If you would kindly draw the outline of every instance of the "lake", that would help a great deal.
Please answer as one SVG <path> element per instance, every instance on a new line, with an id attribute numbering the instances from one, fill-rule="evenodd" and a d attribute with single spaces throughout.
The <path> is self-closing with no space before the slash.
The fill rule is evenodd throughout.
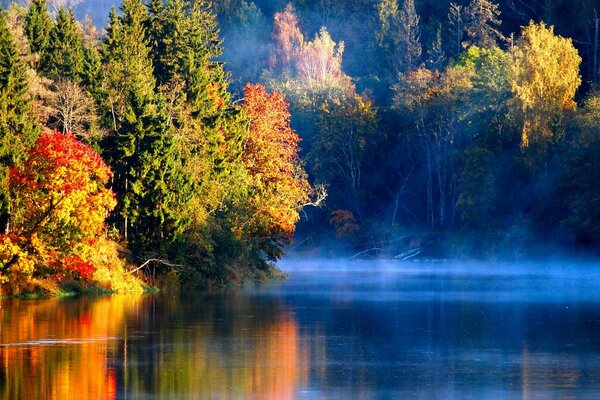
<path id="1" fill-rule="evenodd" d="M 600 399 L 600 265 L 427 262 L 370 262 L 302 261 L 284 260 L 282 267 L 290 276 L 289 280 L 258 287 L 180 298 L 166 296 L 81 298 L 37 301 L 2 301 L 0 308 L 0 399 L 423 399 Z"/>

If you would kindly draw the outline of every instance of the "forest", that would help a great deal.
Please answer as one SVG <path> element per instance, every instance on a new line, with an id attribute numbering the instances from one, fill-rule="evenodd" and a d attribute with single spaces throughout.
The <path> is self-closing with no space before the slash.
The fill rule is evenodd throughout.
<path id="1" fill-rule="evenodd" d="M 94 4 L 32 0 L 27 4 L 6 4 L 0 16 L 0 231 L 0 282 L 2 295 L 80 290 L 136 291 L 146 283 L 191 289 L 215 287 L 277 276 L 275 262 L 287 252 L 312 256 L 532 258 L 560 254 L 596 255 L 600 237 L 600 189 L 595 186 L 600 168 L 599 19 L 595 0 L 494 1 L 337 0 L 293 1 L 125 0 L 106 15 L 82 14 Z"/>

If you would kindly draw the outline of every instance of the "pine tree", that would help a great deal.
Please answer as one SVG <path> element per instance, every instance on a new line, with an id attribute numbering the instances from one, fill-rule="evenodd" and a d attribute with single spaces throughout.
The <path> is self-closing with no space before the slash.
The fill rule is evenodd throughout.
<path id="1" fill-rule="evenodd" d="M 464 7 L 455 3 L 450 3 L 450 6 L 448 15 L 448 19 L 450 34 L 451 52 L 451 56 L 455 57 L 455 58 L 459 56 L 462 50 L 462 46 L 463 40 L 465 33 L 465 22 Z"/>
<path id="2" fill-rule="evenodd" d="M 6 229 L 8 220 L 8 204 L 9 194 L 6 188 L 8 167 L 18 165 L 24 161 L 27 149 L 31 147 L 38 135 L 38 128 L 35 123 L 28 93 L 28 83 L 26 75 L 26 68 L 19 58 L 16 45 L 7 24 L 4 12 L 0 12 L 0 182 L 2 183 L 0 191 L 0 228 Z"/>
<path id="3" fill-rule="evenodd" d="M 429 69 L 441 71 L 443 69 L 446 59 L 443 49 L 442 43 L 441 26 L 440 24 L 436 30 L 436 35 L 427 53 L 427 65 Z"/>
<path id="4" fill-rule="evenodd" d="M 76 82 L 80 81 L 83 70 L 84 58 L 84 46 L 82 32 L 81 28 L 76 20 L 72 9 L 68 10 L 63 7 L 59 9 L 54 27 L 51 29 L 46 51 L 42 58 L 40 70 L 50 79 L 66 78 Z"/>
<path id="5" fill-rule="evenodd" d="M 399 14 L 400 28 L 401 32 L 399 45 L 399 50 L 403 55 L 400 61 L 401 71 L 409 71 L 418 67 L 421 59 L 422 51 L 420 40 L 419 17 L 416 12 L 414 0 L 405 0 L 404 4 Z"/>
<path id="6" fill-rule="evenodd" d="M 50 32 L 53 26 L 53 23 L 50 17 L 45 0 L 33 0 L 30 5 L 25 20 L 25 31 L 30 45 L 31 53 L 43 53 L 47 48 L 49 40 Z"/>
<path id="7" fill-rule="evenodd" d="M 398 10 L 398 5 L 396 0 L 383 0 L 379 3 L 378 10 L 380 24 L 380 28 L 376 35 L 379 45 L 386 53 L 394 73 L 399 72 L 406 72 L 414 69 L 419 66 L 421 58 L 422 52 L 420 41 L 419 18 L 416 12 L 414 0 L 405 0 L 402 9 Z"/>
<path id="8" fill-rule="evenodd" d="M 112 131 L 105 143 L 106 154 L 115 172 L 114 187 L 119 203 L 115 220 L 125 239 L 131 243 L 134 250 L 146 252 L 152 249 L 161 253 L 161 245 L 166 245 L 178 230 L 181 219 L 174 210 L 183 199 L 180 190 L 185 184 L 177 170 L 178 162 L 173 153 L 173 142 L 163 101 L 155 92 L 156 85 L 150 53 L 150 47 L 146 28 L 149 18 L 148 10 L 140 0 L 125 0 L 122 5 L 122 16 L 117 16 L 115 11 L 111 12 L 109 24 L 102 51 L 105 65 L 103 92 L 104 106 L 107 112 L 106 125 L 111 127 Z"/>
<path id="9" fill-rule="evenodd" d="M 467 19 L 465 27 L 467 35 L 467 39 L 462 45 L 466 47 L 473 46 L 484 48 L 490 48 L 496 45 L 498 40 L 504 38 L 499 28 L 501 23 L 499 6 L 489 0 L 472 0 L 465 11 Z"/>
<path id="10" fill-rule="evenodd" d="M 101 55 L 95 45 L 89 44 L 84 49 L 84 57 L 81 76 L 81 83 L 92 95 L 97 97 L 100 95 L 102 80 L 102 64 Z"/>

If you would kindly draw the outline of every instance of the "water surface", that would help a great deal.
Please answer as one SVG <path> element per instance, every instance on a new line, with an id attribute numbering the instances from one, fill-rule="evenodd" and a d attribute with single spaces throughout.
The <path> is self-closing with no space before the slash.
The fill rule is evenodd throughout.
<path id="1" fill-rule="evenodd" d="M 530 399 L 600 399 L 600 265 L 548 264 L 499 264 L 444 262 L 433 263 L 335 262 L 286 262 L 282 265 L 291 279 L 262 287 L 199 295 L 190 298 L 158 297 L 129 298 L 116 296 L 93 299 L 71 299 L 36 301 L 3 301 L 0 307 L 0 399 L 472 399 Z"/>

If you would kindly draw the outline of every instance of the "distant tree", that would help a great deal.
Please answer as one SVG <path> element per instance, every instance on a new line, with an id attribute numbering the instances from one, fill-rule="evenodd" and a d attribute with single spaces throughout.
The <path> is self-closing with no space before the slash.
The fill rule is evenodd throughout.
<path id="1" fill-rule="evenodd" d="M 450 68 L 442 72 L 426 70 L 424 67 L 406 74 L 400 74 L 398 83 L 394 87 L 394 108 L 410 116 L 422 147 L 423 163 L 426 169 L 427 221 L 432 228 L 452 226 L 454 217 L 455 194 L 452 188 L 455 184 L 456 172 L 456 163 L 452 156 L 460 142 L 459 133 L 460 114 L 458 106 L 470 86 L 469 73 L 457 68 Z"/>
<path id="2" fill-rule="evenodd" d="M 231 45 L 224 47 L 223 59 L 227 60 L 226 68 L 232 72 L 231 83 L 236 85 L 235 89 L 242 89 L 246 82 L 257 82 L 263 69 L 268 66 L 268 47 L 270 36 L 269 24 L 266 17 L 255 3 L 243 0 L 238 11 L 232 17 L 228 28 L 224 34 L 224 40 Z"/>
<path id="3" fill-rule="evenodd" d="M 46 49 L 48 45 L 50 33 L 53 27 L 53 23 L 47 8 L 46 0 L 35 0 L 30 3 L 25 20 L 25 29 L 32 53 L 43 53 Z"/>
<path id="4" fill-rule="evenodd" d="M 571 40 L 563 38 L 554 34 L 553 27 L 547 27 L 544 23 L 536 24 L 531 22 L 523 31 L 512 51 L 513 62 L 511 86 L 515 101 L 516 110 L 522 121 L 522 147 L 527 147 L 531 142 L 561 139 L 563 132 L 563 123 L 564 111 L 575 109 L 574 95 L 581 82 L 579 71 L 581 59 Z"/>
<path id="5" fill-rule="evenodd" d="M 467 40 L 463 42 L 463 46 L 477 46 L 483 48 L 488 48 L 497 45 L 498 40 L 504 38 L 499 28 L 501 23 L 499 6 L 490 0 L 471 0 L 469 6 L 465 9 L 466 23 L 465 27 L 467 36 Z"/>
<path id="6" fill-rule="evenodd" d="M 270 64 L 272 68 L 285 70 L 290 68 L 293 59 L 297 53 L 304 45 L 304 37 L 298 25 L 298 19 L 291 3 L 289 3 L 283 12 L 279 12 L 274 15 L 274 23 L 272 37 L 274 43 L 271 49 L 270 60 Z"/>
<path id="7" fill-rule="evenodd" d="M 414 0 L 405 0 L 402 9 L 400 10 L 399 17 L 401 33 L 399 50 L 404 53 L 401 63 L 401 71 L 409 71 L 419 66 L 422 53 L 422 49 L 420 41 L 419 17 L 416 12 Z"/>
<path id="8" fill-rule="evenodd" d="M 360 195 L 363 184 L 364 163 L 376 131 L 377 114 L 370 101 L 364 99 L 355 93 L 349 93 L 342 97 L 329 99 L 322 105 L 318 125 L 319 129 L 308 157 L 311 168 L 317 180 L 327 184 L 335 195 L 330 198 L 330 207 L 350 209 L 357 214 L 361 213 Z"/>
<path id="9" fill-rule="evenodd" d="M 435 37 L 430 47 L 427 52 L 426 64 L 430 69 L 437 70 L 442 70 L 444 66 L 446 61 L 446 57 L 443 50 L 442 37 L 442 33 L 441 24 L 439 24 L 436 30 Z"/>
<path id="10" fill-rule="evenodd" d="M 398 9 L 397 0 L 381 0 L 378 6 L 378 13 L 380 25 L 379 31 L 375 34 L 380 46 L 386 53 L 394 72 L 404 72 L 409 71 L 419 66 L 422 53 L 422 48 L 420 42 L 419 18 L 416 12 L 414 0 L 405 0 L 402 8 Z"/>
<path id="11" fill-rule="evenodd" d="M 465 14 L 464 7 L 455 3 L 451 2 L 449 11 L 448 16 L 449 27 L 450 31 L 450 38 L 452 53 L 452 57 L 457 57 L 461 52 L 463 47 L 462 45 L 465 34 L 466 27 Z"/>
<path id="12" fill-rule="evenodd" d="M 566 210 L 566 214 L 560 224 L 567 228 L 578 245 L 596 249 L 600 241 L 600 192 L 596 184 L 589 184 L 600 179 L 600 126 L 598 122 L 600 118 L 600 95 L 593 91 L 583 102 L 583 106 L 578 110 L 576 121 L 578 132 L 570 144 L 566 159 L 565 176 L 561 179 L 559 192 L 560 198 Z"/>
<path id="13" fill-rule="evenodd" d="M 50 33 L 46 50 L 41 61 L 40 68 L 44 75 L 52 79 L 64 78 L 79 82 L 82 74 L 84 61 L 84 46 L 81 28 L 75 17 L 73 10 L 68 10 L 64 8 L 60 8 L 57 15 L 55 23 Z"/>

